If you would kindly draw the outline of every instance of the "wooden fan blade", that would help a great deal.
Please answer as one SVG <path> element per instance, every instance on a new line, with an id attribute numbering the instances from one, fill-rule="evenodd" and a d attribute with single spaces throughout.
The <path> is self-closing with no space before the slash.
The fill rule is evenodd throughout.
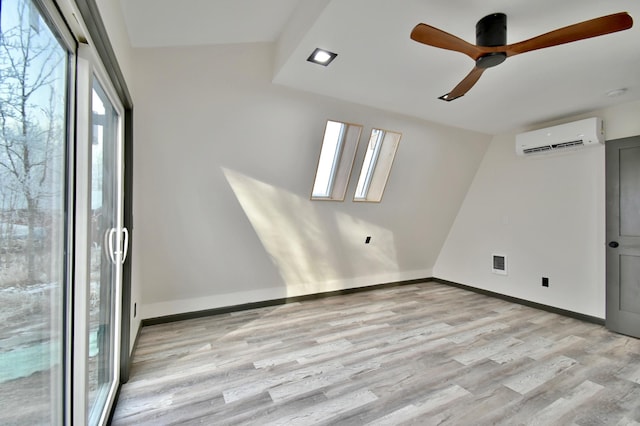
<path id="1" fill-rule="evenodd" d="M 446 32 L 434 27 L 422 23 L 415 26 L 411 33 L 411 39 L 418 42 L 435 47 L 464 53 L 476 61 L 481 56 L 489 51 L 480 46 L 477 46 Z"/>
<path id="2" fill-rule="evenodd" d="M 444 100 L 449 102 L 462 96 L 468 92 L 476 83 L 486 68 L 474 67 L 471 71 L 452 91 L 447 94 L 440 97 L 440 99 Z"/>
<path id="3" fill-rule="evenodd" d="M 622 12 L 597 18 L 561 28 L 527 40 L 513 44 L 505 46 L 504 50 L 510 56 L 526 52 L 590 38 L 624 30 L 631 28 L 633 24 L 633 20 L 627 12 Z"/>

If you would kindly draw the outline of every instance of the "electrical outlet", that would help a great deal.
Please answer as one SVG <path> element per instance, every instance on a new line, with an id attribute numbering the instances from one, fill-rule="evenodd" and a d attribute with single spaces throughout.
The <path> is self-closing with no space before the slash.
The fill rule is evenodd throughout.
<path id="1" fill-rule="evenodd" d="M 365 239 L 365 244 L 369 244 L 371 240 L 371 236 L 367 236 Z"/>
<path id="2" fill-rule="evenodd" d="M 549 287 L 549 278 L 545 277 L 542 277 L 542 286 L 545 287 Z"/>

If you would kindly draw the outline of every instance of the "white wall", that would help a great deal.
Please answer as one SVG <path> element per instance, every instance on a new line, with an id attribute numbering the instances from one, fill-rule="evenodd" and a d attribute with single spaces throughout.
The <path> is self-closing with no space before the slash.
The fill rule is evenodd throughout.
<path id="1" fill-rule="evenodd" d="M 427 123 L 320 96 L 290 90 L 270 84 L 275 46 L 268 43 L 185 48 L 139 49 L 134 56 L 136 91 L 134 225 L 136 232 L 134 279 L 142 284 L 143 318 L 291 296 L 431 276 L 433 264 L 490 140 L 489 136 Z M 373 126 L 404 133 L 382 204 L 351 203 L 357 172 L 353 174 L 345 202 L 310 202 L 309 197 L 325 123 L 328 118 L 364 124 L 364 142 Z M 372 244 L 364 245 L 364 238 L 371 235 Z M 357 162 L 363 153 L 361 144 Z"/>
<path id="2" fill-rule="evenodd" d="M 434 268 L 434 276 L 444 279 L 600 318 L 605 317 L 605 195 L 604 146 L 585 149 L 578 152 L 533 158 L 515 156 L 515 134 L 507 134 L 494 137 L 459 212 Z M 640 103 L 636 102 L 563 120 L 565 122 L 590 116 L 599 116 L 604 119 L 607 141 L 640 134 Z M 495 275 L 491 271 L 492 253 L 508 255 L 508 276 Z M 547 289 L 540 285 L 542 276 L 550 278 L 550 285 Z"/>
<path id="3" fill-rule="evenodd" d="M 109 36 L 109 40 L 111 44 L 118 61 L 119 66 L 127 83 L 128 88 L 133 98 L 134 96 L 135 86 L 133 80 L 132 58 L 133 52 L 129 39 L 122 10 L 120 4 L 120 0 L 96 0 L 100 15 Z"/>

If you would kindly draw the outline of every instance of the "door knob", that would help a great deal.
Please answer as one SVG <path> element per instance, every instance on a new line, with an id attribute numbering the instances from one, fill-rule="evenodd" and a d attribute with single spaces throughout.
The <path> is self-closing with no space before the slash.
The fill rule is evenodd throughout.
<path id="1" fill-rule="evenodd" d="M 615 241 L 611 241 L 608 245 L 609 245 L 609 247 L 613 248 L 617 248 L 619 245 L 619 243 Z"/>

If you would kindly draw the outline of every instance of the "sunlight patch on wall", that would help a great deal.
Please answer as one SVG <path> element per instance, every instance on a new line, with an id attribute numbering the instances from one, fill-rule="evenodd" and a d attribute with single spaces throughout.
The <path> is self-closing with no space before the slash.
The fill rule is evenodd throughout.
<path id="1" fill-rule="evenodd" d="M 312 293 L 330 291 L 337 288 L 328 288 L 327 283 L 335 283 L 357 277 L 372 275 L 378 272 L 394 272 L 398 270 L 392 232 L 342 213 L 323 216 L 311 201 L 284 190 L 229 169 L 223 168 L 224 174 L 241 206 L 265 249 L 276 266 L 286 286 L 304 287 L 305 292 Z M 376 245 L 365 245 L 362 233 L 365 229 L 376 235 Z"/>
<path id="2" fill-rule="evenodd" d="M 354 270 L 363 271 L 368 275 L 373 275 L 379 273 L 386 273 L 392 271 L 399 271 L 396 249 L 393 233 L 389 230 L 358 218 L 342 213 L 337 213 L 336 216 L 338 231 L 343 243 L 348 250 L 359 251 L 357 257 L 351 261 L 352 266 Z M 371 237 L 369 243 L 365 244 L 366 237 Z"/>

